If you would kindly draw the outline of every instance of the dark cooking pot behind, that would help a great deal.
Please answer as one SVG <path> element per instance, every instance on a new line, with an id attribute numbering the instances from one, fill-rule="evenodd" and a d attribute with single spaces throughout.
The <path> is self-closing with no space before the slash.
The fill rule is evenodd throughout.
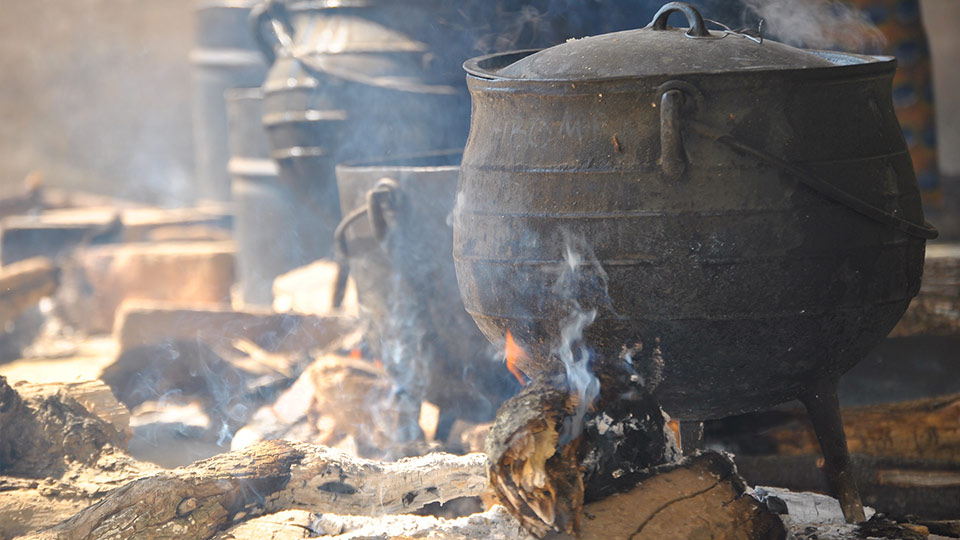
<path id="1" fill-rule="evenodd" d="M 337 182 L 345 216 L 335 235 L 342 255 L 348 258 L 350 275 L 355 279 L 361 311 L 371 324 L 367 336 L 372 350 L 402 389 L 439 406 L 445 419 L 463 418 L 475 421 L 490 420 L 500 403 L 519 387 L 504 365 L 495 362 L 492 348 L 465 311 L 458 292 L 452 257 L 452 229 L 448 220 L 454 206 L 460 151 L 355 163 L 337 166 Z"/>

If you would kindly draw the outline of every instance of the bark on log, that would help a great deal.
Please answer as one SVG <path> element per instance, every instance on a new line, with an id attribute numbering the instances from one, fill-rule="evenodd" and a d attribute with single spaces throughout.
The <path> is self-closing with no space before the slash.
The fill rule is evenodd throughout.
<path id="1" fill-rule="evenodd" d="M 33 385 L 25 385 L 23 394 L 9 385 L 4 377 L 0 377 L 0 472 L 6 475 L 34 478 L 58 477 L 75 464 L 94 465 L 105 452 L 126 448 L 127 436 L 126 427 L 118 416 L 117 408 L 123 407 L 101 395 L 110 391 L 102 384 L 72 385 L 52 385 L 43 392 Z M 74 395 L 88 403 L 113 402 L 103 406 L 101 412 L 110 420 L 105 420 L 90 412 Z"/>
<path id="2" fill-rule="evenodd" d="M 412 511 L 428 503 L 479 494 L 486 486 L 486 457 L 480 454 L 461 456 L 435 454 L 389 463 L 358 459 L 332 449 L 301 443 L 266 441 L 239 451 L 222 454 L 186 467 L 136 480 L 112 492 L 99 502 L 58 525 L 27 537 L 48 540 L 90 540 L 104 538 L 119 538 L 196 540 L 207 539 L 226 527 L 251 515 L 293 509 L 350 514 L 377 515 Z"/>
<path id="3" fill-rule="evenodd" d="M 673 461 L 679 456 L 672 438 L 665 429 L 665 420 L 659 406 L 649 393 L 656 385 L 650 369 L 643 377 L 635 371 L 632 363 L 616 359 L 601 364 L 593 369 L 599 383 L 599 393 L 592 403 L 580 403 L 581 396 L 571 389 L 565 376 L 542 371 L 535 375 L 528 386 L 501 406 L 487 439 L 486 450 L 491 462 L 490 477 L 494 492 L 505 507 L 534 535 L 542 536 L 552 529 L 574 535 L 579 529 L 583 504 L 633 487 L 649 467 Z M 657 365 L 659 351 L 655 348 L 644 357 L 637 356 L 638 365 Z M 640 353 L 640 346 L 630 354 Z"/>
<path id="4" fill-rule="evenodd" d="M 93 503 L 105 493 L 143 474 L 155 472 L 155 467 L 135 461 L 123 452 L 129 435 L 126 409 L 117 403 L 107 387 L 99 381 L 63 384 L 38 385 L 22 384 L 12 387 L 0 376 L 0 510 L 0 538 L 5 539 L 57 523 Z"/>

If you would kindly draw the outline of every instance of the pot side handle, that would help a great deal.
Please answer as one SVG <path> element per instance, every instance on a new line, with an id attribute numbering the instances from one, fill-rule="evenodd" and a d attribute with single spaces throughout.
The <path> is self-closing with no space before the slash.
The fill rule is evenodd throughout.
<path id="1" fill-rule="evenodd" d="M 663 173 L 670 178 L 678 178 L 683 174 L 686 168 L 686 158 L 682 141 L 680 111 L 684 97 L 679 89 L 672 89 L 663 93 L 660 100 L 660 142 L 661 154 L 659 162 Z"/>
<path id="2" fill-rule="evenodd" d="M 279 50 L 290 49 L 293 44 L 293 28 L 288 18 L 285 6 L 276 0 L 267 0 L 256 5 L 252 8 L 248 19 L 255 42 L 266 60 L 268 66 L 274 63 Z M 270 30 L 266 28 L 269 22 Z"/>
<path id="3" fill-rule="evenodd" d="M 645 28 L 660 31 L 668 29 L 667 22 L 671 14 L 675 12 L 680 12 L 684 14 L 688 21 L 690 28 L 685 34 L 690 37 L 710 37 L 710 33 L 706 26 L 703 18 L 697 9 L 689 4 L 682 2 L 669 2 L 661 7 L 655 15 L 650 24 Z"/>
<path id="4" fill-rule="evenodd" d="M 389 227 L 384 213 L 388 209 L 396 212 L 402 193 L 398 183 L 393 179 L 384 177 L 366 195 L 367 204 L 351 211 L 343 218 L 334 231 L 334 246 L 337 269 L 332 298 L 332 307 L 337 308 L 341 307 L 346 291 L 347 281 L 349 274 L 349 255 L 345 235 L 346 229 L 365 215 L 368 219 L 376 239 L 382 243 L 386 237 Z"/>

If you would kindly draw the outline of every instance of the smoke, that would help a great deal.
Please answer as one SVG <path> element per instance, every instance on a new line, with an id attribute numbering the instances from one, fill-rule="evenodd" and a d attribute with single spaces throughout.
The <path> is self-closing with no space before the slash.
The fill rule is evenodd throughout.
<path id="1" fill-rule="evenodd" d="M 836 0 L 743 0 L 745 7 L 751 12 L 764 21 L 764 28 L 777 40 L 793 46 L 818 49 L 833 49 L 861 53 L 875 53 L 882 49 L 885 44 L 884 37 L 865 13 L 849 3 Z"/>
<path id="2" fill-rule="evenodd" d="M 608 292 L 608 277 L 585 239 L 568 231 L 564 231 L 564 263 L 560 265 L 560 276 L 554 287 L 554 291 L 563 301 L 568 311 L 567 317 L 560 321 L 560 340 L 553 352 L 563 364 L 570 391 L 578 397 L 574 415 L 565 422 L 561 438 L 561 443 L 576 438 L 582 431 L 586 412 L 600 392 L 600 382 L 591 369 L 593 354 L 584 338 L 584 332 L 595 320 L 598 312 L 596 307 L 584 308 L 580 302 L 601 298 L 601 305 L 612 306 Z"/>

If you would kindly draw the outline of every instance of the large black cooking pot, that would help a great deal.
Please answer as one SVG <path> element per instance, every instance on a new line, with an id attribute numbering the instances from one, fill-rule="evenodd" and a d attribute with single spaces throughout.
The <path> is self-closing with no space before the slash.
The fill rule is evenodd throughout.
<path id="1" fill-rule="evenodd" d="M 448 219 L 453 209 L 461 154 L 459 150 L 340 164 L 336 170 L 340 200 L 346 214 L 336 232 L 338 250 L 356 284 L 361 311 L 370 326 L 365 335 L 374 355 L 378 357 L 401 389 L 419 401 L 426 400 L 438 405 L 447 426 L 456 418 L 488 422 L 502 402 L 520 387 L 507 370 L 495 362 L 490 345 L 465 311 L 459 295 L 452 256 L 453 231 Z"/>
<path id="2" fill-rule="evenodd" d="M 597 362 L 620 361 L 620 351 L 640 341 L 649 347 L 659 341 L 664 366 L 656 395 L 669 415 L 684 420 L 704 420 L 767 407 L 801 397 L 836 453 L 837 470 L 845 469 L 845 445 L 835 405 L 834 381 L 892 329 L 919 288 L 926 241 L 937 233 L 924 221 L 914 172 L 891 102 L 894 59 L 795 49 L 754 35 L 707 29 L 698 11 L 683 3 L 670 3 L 643 29 L 596 36 L 537 51 L 523 51 L 472 59 L 465 64 L 473 107 L 471 130 L 461 169 L 454 249 L 458 279 L 465 306 L 491 342 L 503 343 L 507 328 L 540 361 L 519 367 L 534 371 L 549 365 L 571 302 L 556 290 L 559 271 L 572 260 L 564 255 L 571 238 L 582 239 L 596 255 L 580 254 L 580 282 L 606 284 L 574 291 L 583 310 L 597 309 L 596 319 L 583 335 Z M 669 28 L 666 18 L 678 10 L 688 18 L 690 29 Z M 851 496 L 843 497 L 848 517 L 857 517 Z"/>

